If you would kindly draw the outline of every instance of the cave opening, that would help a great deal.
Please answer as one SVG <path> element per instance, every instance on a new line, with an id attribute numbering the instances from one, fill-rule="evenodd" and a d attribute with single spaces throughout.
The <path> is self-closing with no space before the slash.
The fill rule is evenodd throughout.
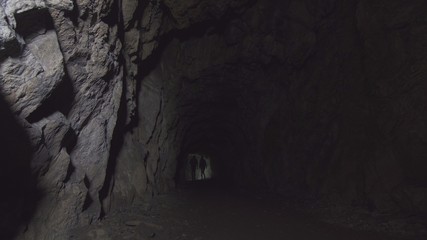
<path id="1" fill-rule="evenodd" d="M 203 111 L 199 116 L 194 116 L 182 125 L 189 126 L 186 130 L 181 143 L 180 154 L 177 158 L 176 174 L 175 179 L 176 184 L 181 185 L 193 181 L 191 160 L 195 158 L 193 165 L 195 168 L 195 180 L 209 180 L 210 183 L 224 188 L 236 188 L 241 181 L 235 177 L 240 175 L 244 169 L 239 167 L 245 159 L 245 155 L 242 150 L 246 147 L 245 136 L 239 130 L 239 128 L 223 117 L 227 112 L 220 109 L 215 109 L 213 114 L 209 112 L 207 118 Z M 205 174 L 206 179 L 202 178 L 200 166 L 202 156 L 205 158 L 207 167 Z M 200 108 L 199 104 L 194 104 L 193 108 Z M 207 107 L 202 104 L 202 108 Z M 204 182 L 200 181 L 200 185 Z"/>

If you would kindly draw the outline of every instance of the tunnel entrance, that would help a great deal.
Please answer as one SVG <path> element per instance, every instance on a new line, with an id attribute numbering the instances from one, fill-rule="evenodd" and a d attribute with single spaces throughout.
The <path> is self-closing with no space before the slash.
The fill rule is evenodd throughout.
<path id="1" fill-rule="evenodd" d="M 202 154 L 196 153 L 192 153 L 187 155 L 185 167 L 185 180 L 188 181 L 200 181 L 212 179 L 213 175 L 212 164 L 211 158 L 209 156 Z"/>

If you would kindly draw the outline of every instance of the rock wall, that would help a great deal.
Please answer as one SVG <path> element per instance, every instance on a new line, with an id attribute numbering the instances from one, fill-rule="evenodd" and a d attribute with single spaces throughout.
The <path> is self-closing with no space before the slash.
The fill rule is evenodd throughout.
<path id="1" fill-rule="evenodd" d="M 2 96 L 16 116 L 15 122 L 19 122 L 21 127 L 25 131 L 32 150 L 30 165 L 35 183 L 31 181 L 32 189 L 19 191 L 27 197 L 23 206 L 25 213 L 17 216 L 30 219 L 28 227 L 24 222 L 21 229 L 16 228 L 16 222 L 6 225 L 2 232 L 7 239 L 19 232 L 22 239 L 58 239 L 58 235 L 65 230 L 79 224 L 87 224 L 99 218 L 101 207 L 99 192 L 104 184 L 109 156 L 112 136 L 116 124 L 123 86 L 123 65 L 120 55 L 122 47 L 118 32 L 117 14 L 112 7 L 113 1 L 21 1 L 3 0 L 0 7 L 2 34 L 0 39 L 1 47 L 0 83 Z M 8 130 L 6 136 L 2 141 L 16 138 L 15 133 Z M 9 178 L 11 169 L 2 169 L 2 177 Z M 5 204 L 2 212 L 10 211 Z M 35 205 L 33 209 L 27 209 L 26 205 Z M 19 147 L 13 154 L 19 153 Z M 6 162 L 14 160 L 6 158 Z"/>
<path id="2" fill-rule="evenodd" d="M 191 152 L 205 152 L 213 158 L 220 178 L 241 187 L 264 188 L 292 197 L 309 197 L 381 211 L 427 211 L 426 146 L 426 86 L 425 41 L 427 37 L 424 1 L 311 0 L 263 1 L 237 0 L 140 1 L 136 0 L 106 1 L 0 0 L 0 101 L 2 137 L 1 154 L 5 168 L 0 169 L 1 186 L 10 196 L 1 200 L 0 211 L 12 221 L 1 221 L 1 238 L 58 239 L 70 228 L 91 223 L 120 207 L 143 202 L 175 186 L 186 155 Z"/>

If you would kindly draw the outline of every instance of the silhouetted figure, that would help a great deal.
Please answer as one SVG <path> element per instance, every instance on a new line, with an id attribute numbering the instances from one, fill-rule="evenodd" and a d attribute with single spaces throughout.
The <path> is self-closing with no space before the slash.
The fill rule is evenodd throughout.
<path id="1" fill-rule="evenodd" d="M 196 172 L 197 164 L 198 164 L 197 160 L 195 156 L 193 156 L 190 160 L 191 172 L 192 176 L 192 180 L 195 181 L 196 179 Z"/>
<path id="2" fill-rule="evenodd" d="M 202 156 L 199 163 L 199 167 L 201 171 L 201 178 L 204 179 L 205 179 L 205 170 L 207 166 L 207 163 L 204 157 Z"/>

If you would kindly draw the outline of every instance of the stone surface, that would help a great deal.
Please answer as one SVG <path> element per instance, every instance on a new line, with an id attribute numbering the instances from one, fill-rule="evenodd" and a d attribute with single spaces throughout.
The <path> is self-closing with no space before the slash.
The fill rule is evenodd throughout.
<path id="1" fill-rule="evenodd" d="M 42 132 L 44 141 L 49 150 L 52 156 L 56 156 L 61 150 L 62 146 L 67 146 L 70 141 L 66 137 L 70 138 L 71 131 L 70 125 L 66 118 L 62 113 L 57 112 L 47 118 L 45 118 L 35 124 Z"/>
<path id="2" fill-rule="evenodd" d="M 4 61 L 0 67 L 1 85 L 2 94 L 11 105 L 13 110 L 18 113 L 24 118 L 29 116 L 33 112 L 47 99 L 61 82 L 65 74 L 64 71 L 62 54 L 59 48 L 55 31 L 49 31 L 37 37 L 27 44 L 21 57 L 17 58 L 9 58 Z"/>
<path id="3" fill-rule="evenodd" d="M 118 56 L 121 50 L 121 44 L 117 32 L 117 26 L 107 24 L 100 19 L 109 15 L 112 1 L 94 3 L 94 9 L 88 10 L 86 1 L 76 1 L 76 6 L 70 1 L 1 1 L 7 21 L 2 21 L 2 49 L 8 53 L 0 65 L 1 71 L 1 87 L 2 95 L 8 103 L 12 111 L 22 119 L 22 124 L 28 135 L 34 152 L 30 165 L 37 178 L 37 196 L 32 196 L 37 203 L 37 207 L 33 209 L 25 209 L 33 216 L 31 221 L 24 223 L 26 230 L 17 235 L 20 239 L 56 239 L 57 235 L 72 227 L 87 224 L 100 216 L 101 210 L 98 194 L 103 185 L 110 151 L 109 145 L 111 141 L 122 92 L 122 67 L 118 62 Z M 79 13 L 90 14 L 93 18 L 72 19 L 70 11 L 75 7 L 83 10 Z M 24 39 L 22 52 L 12 48 L 10 42 L 20 38 Z M 40 18 L 47 20 L 34 27 L 27 27 L 29 19 Z M 84 161 L 91 158 L 93 165 Z M 42 25 L 49 22 L 49 17 L 53 25 Z M 8 57 L 10 52 L 19 56 Z M 23 35 L 13 35 L 16 28 L 18 33 Z M 62 94 L 72 97 L 64 98 Z M 78 26 L 73 23 L 79 21 Z M 29 123 L 23 119 L 29 119 Z"/>
<path id="4" fill-rule="evenodd" d="M 8 22 L 7 21 L 5 13 L 3 8 L 0 4 L 0 58 L 3 58 L 10 54 L 10 53 L 15 51 L 19 51 L 19 44 L 15 31 L 10 27 Z"/>
<path id="5" fill-rule="evenodd" d="M 47 7 L 49 7 L 61 10 L 66 10 L 70 11 L 73 10 L 74 6 L 73 1 L 71 0 L 45 0 Z"/>
<path id="6" fill-rule="evenodd" d="M 130 24 L 130 20 L 131 22 L 134 18 L 134 15 L 136 10 L 138 6 L 138 0 L 125 0 L 121 2 L 122 6 L 122 10 L 123 22 L 125 28 L 128 28 Z"/>

